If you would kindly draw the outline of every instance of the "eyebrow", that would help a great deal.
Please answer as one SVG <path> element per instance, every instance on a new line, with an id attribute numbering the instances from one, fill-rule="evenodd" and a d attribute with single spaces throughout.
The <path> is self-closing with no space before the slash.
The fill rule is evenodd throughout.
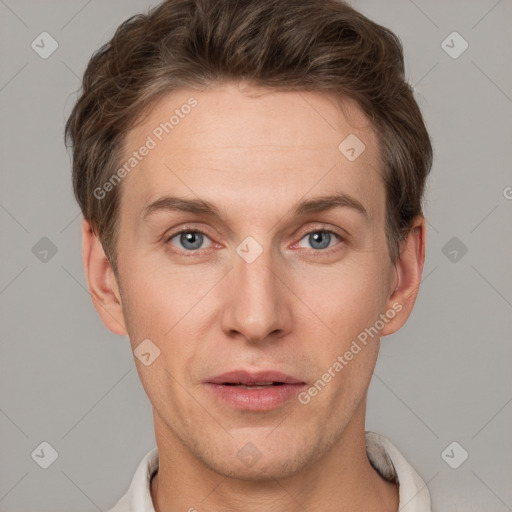
<path id="1" fill-rule="evenodd" d="M 163 196 L 149 204 L 144 208 L 142 217 L 144 221 L 153 214 L 160 211 L 173 211 L 204 215 L 215 218 L 222 218 L 219 209 L 213 204 L 205 200 L 199 199 L 189 199 L 172 196 Z M 337 207 L 347 207 L 352 209 L 363 215 L 368 221 L 369 217 L 368 212 L 361 202 L 347 194 L 339 192 L 334 194 L 321 196 L 310 199 L 305 199 L 296 204 L 292 213 L 293 216 L 303 216 L 314 213 L 318 213 L 327 211 Z"/>

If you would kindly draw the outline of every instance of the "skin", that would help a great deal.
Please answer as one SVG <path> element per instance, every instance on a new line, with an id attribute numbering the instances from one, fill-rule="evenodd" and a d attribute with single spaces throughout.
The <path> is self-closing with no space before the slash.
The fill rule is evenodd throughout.
<path id="1" fill-rule="evenodd" d="M 115 333 L 129 336 L 133 350 L 147 337 L 160 349 L 160 355 L 149 367 L 134 358 L 141 381 L 152 405 L 160 466 L 150 485 L 156 512 L 189 510 L 208 511 L 397 511 L 398 487 L 382 479 L 368 462 L 363 438 L 367 392 L 378 353 L 380 338 L 399 330 L 409 316 L 417 296 L 425 254 L 425 222 L 418 216 L 395 264 L 390 260 L 385 233 L 385 195 L 376 137 L 371 126 L 356 104 L 344 99 L 342 110 L 330 94 L 315 92 L 269 92 L 241 83 L 228 83 L 205 91 L 180 90 L 161 98 L 146 119 L 127 134 L 127 149 L 139 148 L 156 127 L 193 95 L 199 103 L 122 181 L 117 277 L 88 221 L 83 221 L 83 258 L 92 299 L 106 326 Z M 232 408 L 206 390 L 202 380 L 233 369 L 276 369 L 313 385 L 349 347 L 357 336 L 396 304 L 402 309 L 307 405 L 293 399 L 272 411 L 250 412 Z M 209 201 L 218 206 L 223 219 L 173 211 L 157 211 L 143 221 L 144 207 L 164 194 Z M 299 217 L 290 214 L 297 201 L 335 192 L 345 192 L 364 206 L 367 217 L 348 205 Z M 352 163 L 340 153 L 337 145 L 351 133 L 365 143 L 366 150 Z M 174 233 L 183 226 L 207 234 L 193 257 L 179 254 L 195 252 Z M 264 251 L 249 264 L 235 250 L 248 235 L 254 238 Z M 257 447 L 262 457 L 252 466 L 245 465 L 236 454 L 248 441 Z M 308 234 L 332 230 L 328 254 Z"/>

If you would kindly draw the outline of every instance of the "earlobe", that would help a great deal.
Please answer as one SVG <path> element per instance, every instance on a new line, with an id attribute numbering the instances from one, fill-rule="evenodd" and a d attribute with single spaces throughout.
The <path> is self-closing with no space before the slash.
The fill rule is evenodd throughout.
<path id="1" fill-rule="evenodd" d="M 109 261 L 105 254 L 100 241 L 97 235 L 92 228 L 90 222 L 84 219 L 82 222 L 82 249 L 83 263 L 88 283 L 90 294 L 94 305 L 107 328 L 116 334 L 123 335 L 127 334 L 124 318 L 120 293 L 116 278 Z"/>
<path id="2" fill-rule="evenodd" d="M 396 312 L 398 303 L 400 306 L 400 311 L 385 326 L 381 333 L 382 337 L 391 334 L 399 330 L 405 323 L 411 313 L 418 294 L 425 257 L 425 236 L 426 230 L 424 217 L 420 216 L 415 219 L 412 227 L 407 237 L 401 245 L 399 257 L 395 265 L 396 277 L 394 288 L 388 300 L 387 304 L 388 310 L 394 309 Z"/>

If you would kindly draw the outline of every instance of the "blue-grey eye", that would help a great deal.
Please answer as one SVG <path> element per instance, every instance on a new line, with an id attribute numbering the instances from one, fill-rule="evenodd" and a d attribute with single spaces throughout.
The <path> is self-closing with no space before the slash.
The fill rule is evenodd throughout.
<path id="1" fill-rule="evenodd" d="M 183 231 L 171 237 L 168 241 L 172 243 L 172 240 L 177 239 L 182 246 L 178 248 L 182 248 L 188 251 L 194 251 L 203 248 L 207 248 L 202 246 L 205 240 L 206 239 L 210 240 L 208 236 L 199 231 L 189 230 L 187 231 Z"/>
<path id="2" fill-rule="evenodd" d="M 301 240 L 307 239 L 309 244 L 312 249 L 322 250 L 328 248 L 331 244 L 332 241 L 336 242 L 336 238 L 333 237 L 341 238 L 336 233 L 326 230 L 319 230 L 308 233 Z"/>

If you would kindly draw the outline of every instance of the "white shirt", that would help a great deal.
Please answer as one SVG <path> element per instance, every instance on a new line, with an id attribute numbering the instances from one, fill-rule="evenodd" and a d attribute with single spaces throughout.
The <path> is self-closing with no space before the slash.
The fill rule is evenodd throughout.
<path id="1" fill-rule="evenodd" d="M 372 465 L 386 480 L 395 480 L 399 486 L 399 512 L 431 512 L 430 494 L 426 485 L 422 479 L 389 439 L 380 434 L 367 431 L 365 434 L 367 454 Z M 157 472 L 159 465 L 158 449 L 155 447 L 145 455 L 137 468 L 129 488 L 127 492 L 109 512 L 155 512 L 150 492 L 150 484 L 152 476 Z"/>

